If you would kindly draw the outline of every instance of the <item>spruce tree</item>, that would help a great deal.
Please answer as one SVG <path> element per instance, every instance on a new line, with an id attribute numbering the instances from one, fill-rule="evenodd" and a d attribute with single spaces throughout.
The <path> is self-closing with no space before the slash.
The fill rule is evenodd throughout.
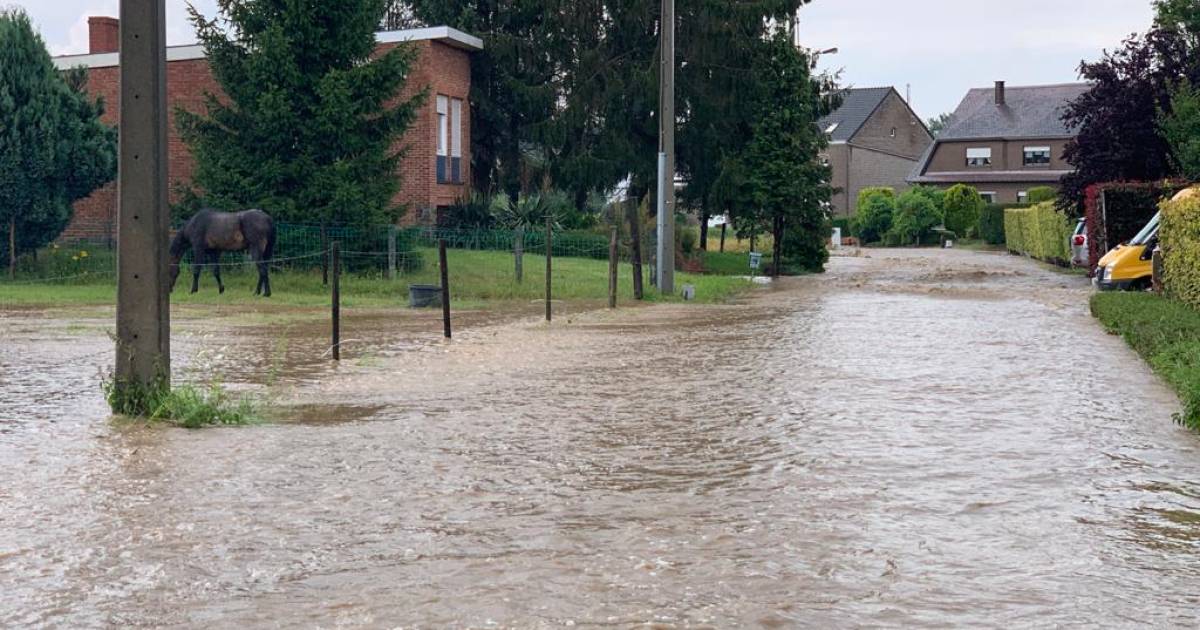
<path id="1" fill-rule="evenodd" d="M 761 65 L 763 85 L 769 86 L 758 105 L 758 116 L 744 160 L 747 188 L 755 213 L 742 219 L 771 230 L 775 240 L 774 268 L 777 275 L 785 263 L 809 271 L 820 271 L 829 256 L 825 244 L 828 237 L 826 207 L 831 197 L 830 168 L 820 162 L 820 153 L 827 145 L 827 138 L 815 123 L 828 109 L 828 102 L 824 97 L 827 86 L 812 76 L 809 57 L 794 46 L 786 34 L 778 33 L 769 40 Z"/>
<path id="2" fill-rule="evenodd" d="M 403 211 L 392 202 L 401 184 L 397 167 L 404 151 L 399 143 L 427 95 L 400 98 L 414 58 L 414 49 L 401 45 L 377 57 L 375 32 L 390 4 L 387 0 L 348 0 L 318 3 L 307 0 L 218 0 L 220 17 L 210 20 L 191 8 L 192 20 L 223 95 L 207 94 L 204 113 L 177 110 L 178 127 L 198 162 L 194 179 L 198 194 L 208 205 L 231 209 L 260 207 L 282 220 L 359 225 L 392 221 Z"/>
<path id="3" fill-rule="evenodd" d="M 35 33 L 27 15 L 19 9 L 0 10 L 0 224 L 4 233 L 0 248 L 12 276 L 17 255 L 46 245 L 59 236 L 72 217 L 72 204 L 114 178 L 116 169 L 116 130 L 100 122 L 104 104 L 85 94 L 86 74 L 81 68 L 60 73 L 54 65 L 41 37 Z"/>

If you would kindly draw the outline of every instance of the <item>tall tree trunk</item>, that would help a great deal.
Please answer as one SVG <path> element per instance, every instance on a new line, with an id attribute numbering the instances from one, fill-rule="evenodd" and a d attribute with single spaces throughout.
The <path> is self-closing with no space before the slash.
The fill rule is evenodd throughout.
<path id="1" fill-rule="evenodd" d="M 16 255 L 16 241 L 15 237 L 16 233 L 15 217 L 12 218 L 10 218 L 9 227 L 9 244 L 8 248 L 9 252 L 9 273 L 10 279 L 15 279 Z"/>
<path id="2" fill-rule="evenodd" d="M 707 251 L 709 225 L 710 215 L 706 208 L 701 211 L 700 222 L 700 228 L 699 249 L 703 251 Z"/>
<path id="3" fill-rule="evenodd" d="M 635 299 L 642 300 L 644 296 L 641 250 L 641 227 L 638 207 L 639 197 L 631 197 L 627 202 L 626 214 L 631 236 L 630 257 L 632 268 L 633 291 Z"/>
<path id="4" fill-rule="evenodd" d="M 784 223 L 782 215 L 777 215 L 774 217 L 773 236 L 774 240 L 773 247 L 773 262 L 772 277 L 777 278 L 781 275 L 782 255 L 783 227 Z"/>

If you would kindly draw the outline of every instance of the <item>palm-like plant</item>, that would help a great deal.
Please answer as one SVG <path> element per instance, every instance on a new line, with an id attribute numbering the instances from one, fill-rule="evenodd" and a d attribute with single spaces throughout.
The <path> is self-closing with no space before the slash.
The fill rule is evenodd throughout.
<path id="1" fill-rule="evenodd" d="M 522 265 L 524 233 L 549 220 L 553 229 L 558 227 L 559 219 L 570 202 L 563 193 L 554 191 L 547 193 L 533 193 L 521 196 L 515 203 L 507 195 L 499 194 L 493 198 L 490 205 L 491 213 L 497 224 L 503 227 L 514 231 L 513 247 L 516 279 L 520 283 L 523 279 L 523 269 Z"/>

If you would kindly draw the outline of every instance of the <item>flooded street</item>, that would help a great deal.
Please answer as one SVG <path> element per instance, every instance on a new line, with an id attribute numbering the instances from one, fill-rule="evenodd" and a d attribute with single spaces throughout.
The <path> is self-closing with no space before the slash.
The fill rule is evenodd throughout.
<path id="1" fill-rule="evenodd" d="M 1200 438 L 1171 423 L 1179 401 L 1118 338 L 1106 335 L 1087 313 L 1088 282 L 1008 255 L 922 249 L 833 258 L 826 275 L 789 279 L 729 306 L 667 305 L 562 316 L 550 327 L 528 319 L 478 318 L 451 345 L 438 342 L 435 319 L 398 325 L 385 315 L 346 319 L 357 344 L 337 369 L 319 356 L 328 333 L 314 322 L 228 326 L 181 319 L 175 349 L 181 375 L 218 373 L 236 389 L 261 393 L 289 409 L 288 420 L 254 427 L 194 431 L 120 426 L 108 421 L 98 382 L 109 362 L 106 311 L 73 318 L 22 310 L 0 313 L 0 627 L 633 627 L 1196 627 L 1200 612 Z"/>

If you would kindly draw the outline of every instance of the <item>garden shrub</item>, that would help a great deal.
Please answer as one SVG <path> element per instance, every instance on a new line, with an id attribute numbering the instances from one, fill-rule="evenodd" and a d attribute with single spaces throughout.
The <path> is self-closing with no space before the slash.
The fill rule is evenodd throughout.
<path id="1" fill-rule="evenodd" d="M 901 195 L 897 200 L 895 213 L 890 233 L 899 244 L 921 244 L 943 221 L 941 210 L 932 200 L 925 187 L 914 187 Z"/>
<path id="2" fill-rule="evenodd" d="M 1033 205 L 1049 201 L 1056 201 L 1058 197 L 1058 190 L 1052 186 L 1037 186 L 1029 189 L 1027 193 L 1029 204 Z"/>
<path id="3" fill-rule="evenodd" d="M 1164 289 L 1169 296 L 1200 309 L 1200 198 L 1190 197 L 1176 201 L 1169 201 L 1162 204 L 1162 221 L 1159 234 L 1160 245 L 1163 251 L 1163 269 Z"/>
<path id="4" fill-rule="evenodd" d="M 1018 206 L 997 204 L 986 204 L 981 209 L 977 229 L 978 236 L 988 244 L 999 245 L 1005 244 L 1005 228 L 1004 223 L 1005 209 L 1009 207 L 1026 207 L 1022 205 Z"/>
<path id="5" fill-rule="evenodd" d="M 981 210 L 984 204 L 982 198 L 975 188 L 962 184 L 958 184 L 947 190 L 943 200 L 944 222 L 947 229 L 959 234 L 966 235 L 977 225 Z"/>
<path id="6" fill-rule="evenodd" d="M 852 230 L 862 243 L 871 243 L 880 241 L 891 230 L 896 207 L 896 199 L 890 194 L 874 194 L 867 197 L 860 202 L 855 216 L 852 222 Z M 884 189 L 890 193 L 890 189 Z"/>
<path id="7" fill-rule="evenodd" d="M 1066 264 L 1070 260 L 1068 240 L 1072 232 L 1069 219 L 1049 201 L 1026 208 L 1010 208 L 1005 211 L 1005 239 L 1009 251 L 1056 264 Z"/>
<path id="8" fill-rule="evenodd" d="M 894 200 L 896 196 L 895 190 L 890 187 L 867 187 L 860 190 L 857 196 L 857 203 L 856 207 L 860 208 L 870 199 L 874 197 L 885 197 Z"/>

